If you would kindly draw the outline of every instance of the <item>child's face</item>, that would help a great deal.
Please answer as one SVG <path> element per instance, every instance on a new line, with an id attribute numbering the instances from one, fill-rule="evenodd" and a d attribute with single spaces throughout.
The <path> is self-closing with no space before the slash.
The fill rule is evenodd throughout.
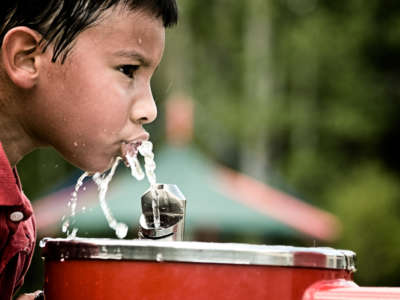
<path id="1" fill-rule="evenodd" d="M 50 62 L 52 51 L 46 51 L 45 55 L 47 59 L 42 61 L 41 73 L 31 106 L 28 106 L 30 111 L 29 123 L 34 135 L 42 141 L 53 146 L 69 161 L 80 168 L 90 172 L 106 170 L 110 167 L 115 157 L 123 155 L 123 144 L 130 142 L 149 138 L 141 125 L 154 121 L 157 113 L 150 85 L 150 79 L 162 57 L 165 39 L 165 30 L 161 19 L 157 19 L 143 11 L 126 12 L 119 8 L 110 11 L 106 17 L 93 27 L 87 29 L 78 36 L 72 49 L 64 64 Z"/>

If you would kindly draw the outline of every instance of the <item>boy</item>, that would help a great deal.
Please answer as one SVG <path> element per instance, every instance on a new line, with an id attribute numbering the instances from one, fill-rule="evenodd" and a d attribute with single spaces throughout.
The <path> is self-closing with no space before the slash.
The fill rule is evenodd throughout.
<path id="1" fill-rule="evenodd" d="M 35 242 L 35 222 L 29 201 L 23 194 L 15 167 L 22 157 L 38 147 L 52 146 L 74 165 L 88 172 L 101 172 L 109 169 L 117 155 L 123 157 L 129 147 L 134 147 L 149 137 L 143 126 L 156 118 L 157 112 L 150 86 L 150 79 L 161 59 L 164 47 L 165 28 L 177 23 L 177 8 L 174 0 L 2 0 L 0 4 L 0 227 L 0 299 L 10 299 L 22 283 L 30 262 Z M 18 299 L 34 299 L 36 294 L 23 295 Z"/>

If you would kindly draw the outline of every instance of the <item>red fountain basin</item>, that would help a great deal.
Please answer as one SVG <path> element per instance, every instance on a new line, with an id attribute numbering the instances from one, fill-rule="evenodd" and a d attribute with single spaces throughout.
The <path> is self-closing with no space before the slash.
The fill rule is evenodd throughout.
<path id="1" fill-rule="evenodd" d="M 44 288 L 46 300 L 111 299 L 181 300 L 198 299 L 241 300 L 245 299 L 292 300 L 302 299 L 305 290 L 314 283 L 323 280 L 352 280 L 352 275 L 355 270 L 355 254 L 351 251 L 328 248 L 311 248 L 222 243 L 184 242 L 172 242 L 144 240 L 85 239 L 81 238 L 71 239 L 51 239 L 47 238 L 41 241 L 42 252 L 45 262 L 45 284 Z"/>

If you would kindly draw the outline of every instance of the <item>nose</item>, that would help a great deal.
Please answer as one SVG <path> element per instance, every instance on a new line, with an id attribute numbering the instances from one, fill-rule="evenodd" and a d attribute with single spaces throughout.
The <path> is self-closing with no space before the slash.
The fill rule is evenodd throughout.
<path id="1" fill-rule="evenodd" d="M 152 122 L 156 119 L 157 115 L 157 108 L 153 96 L 150 85 L 143 89 L 143 93 L 140 93 L 134 101 L 131 112 L 131 118 L 134 123 L 141 124 L 147 124 Z"/>

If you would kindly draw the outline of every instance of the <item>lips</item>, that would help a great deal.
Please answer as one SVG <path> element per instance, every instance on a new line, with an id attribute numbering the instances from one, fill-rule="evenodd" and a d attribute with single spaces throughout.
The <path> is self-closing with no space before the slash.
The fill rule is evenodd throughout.
<path id="1" fill-rule="evenodd" d="M 133 157 L 137 155 L 138 151 L 138 147 L 141 145 L 142 141 L 133 141 L 131 142 L 123 142 L 121 146 L 121 150 L 122 158 L 125 164 L 129 167 L 129 164 L 126 157 L 128 156 L 128 155 Z"/>
<path id="2" fill-rule="evenodd" d="M 120 152 L 123 160 L 126 166 L 129 167 L 129 164 L 126 158 L 127 155 L 134 157 L 136 156 L 138 152 L 138 148 L 142 143 L 144 141 L 148 140 L 150 136 L 148 132 L 144 131 L 143 133 L 138 136 L 135 137 L 135 138 L 122 141 L 121 146 L 121 150 Z"/>

